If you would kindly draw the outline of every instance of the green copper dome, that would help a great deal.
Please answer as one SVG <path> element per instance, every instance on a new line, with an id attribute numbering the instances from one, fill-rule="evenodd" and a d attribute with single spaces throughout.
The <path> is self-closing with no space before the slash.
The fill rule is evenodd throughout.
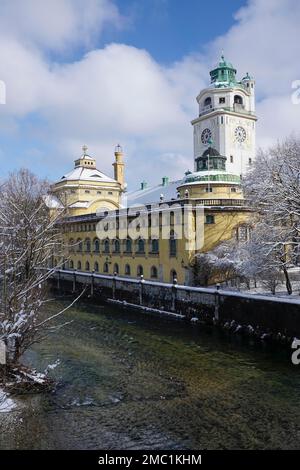
<path id="1" fill-rule="evenodd" d="M 230 62 L 226 61 L 223 54 L 219 63 L 217 67 L 210 71 L 211 83 L 215 85 L 215 87 L 224 87 L 231 86 L 236 84 L 236 70 Z"/>

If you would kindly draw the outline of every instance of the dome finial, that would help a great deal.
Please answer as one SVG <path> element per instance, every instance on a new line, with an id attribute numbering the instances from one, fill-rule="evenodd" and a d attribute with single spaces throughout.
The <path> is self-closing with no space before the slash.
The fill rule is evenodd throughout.
<path id="1" fill-rule="evenodd" d="M 87 155 L 87 151 L 88 149 L 87 145 L 83 145 L 82 148 L 83 152 L 83 156 L 86 156 Z"/>

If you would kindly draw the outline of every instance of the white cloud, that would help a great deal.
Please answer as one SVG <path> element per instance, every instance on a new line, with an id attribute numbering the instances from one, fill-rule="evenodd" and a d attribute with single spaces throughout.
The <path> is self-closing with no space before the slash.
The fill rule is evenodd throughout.
<path id="1" fill-rule="evenodd" d="M 26 45 L 40 47 L 52 50 L 57 50 L 65 49 L 71 45 L 91 46 L 94 40 L 99 36 L 106 25 L 112 24 L 116 27 L 121 27 L 124 21 L 117 8 L 111 0 L 51 0 L 47 1 L 35 0 L 0 0 L 0 6 L 1 10 L 0 23 L 1 35 L 8 38 L 13 38 Z"/>
<path id="2" fill-rule="evenodd" d="M 123 20 L 113 1 L 52 0 L 47 3 L 47 12 L 39 7 L 46 3 L 30 0 L 0 0 L 1 13 L 0 24 L 0 78 L 7 83 L 7 105 L 1 108 L 2 132 L 5 132 L 4 125 L 11 133 L 26 117 L 37 116 L 39 137 L 57 147 L 54 155 L 45 157 L 45 169 L 56 166 L 58 176 L 72 165 L 72 160 L 79 154 L 81 145 L 86 142 L 102 170 L 111 171 L 113 148 L 119 142 L 124 145 L 127 156 L 129 183 L 138 182 L 144 179 L 153 182 L 160 181 L 162 174 L 176 178 L 193 165 L 191 119 L 197 115 L 196 96 L 201 88 L 208 84 L 209 71 L 223 48 L 226 56 L 237 67 L 240 78 L 248 71 L 256 77 L 259 101 L 257 108 L 259 117 L 258 128 L 259 143 L 263 145 L 271 143 L 295 130 L 299 119 L 300 107 L 291 103 L 291 81 L 300 78 L 300 72 L 297 57 L 297 32 L 300 16 L 300 4 L 294 0 L 254 0 L 236 14 L 236 24 L 224 35 L 206 46 L 206 55 L 192 54 L 167 67 L 160 65 L 144 50 L 122 44 L 111 44 L 101 49 L 93 49 L 91 45 L 107 22 L 117 28 Z M 89 51 L 78 61 L 54 63 L 44 51 L 68 49 L 79 43 L 89 47 Z"/>

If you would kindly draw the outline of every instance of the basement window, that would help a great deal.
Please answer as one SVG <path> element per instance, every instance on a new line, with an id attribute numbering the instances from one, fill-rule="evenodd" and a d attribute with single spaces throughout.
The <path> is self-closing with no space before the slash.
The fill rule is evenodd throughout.
<path id="1" fill-rule="evenodd" d="M 213 224 L 215 223 L 215 219 L 214 215 L 208 214 L 207 216 L 206 214 L 205 223 L 208 224 Z"/>

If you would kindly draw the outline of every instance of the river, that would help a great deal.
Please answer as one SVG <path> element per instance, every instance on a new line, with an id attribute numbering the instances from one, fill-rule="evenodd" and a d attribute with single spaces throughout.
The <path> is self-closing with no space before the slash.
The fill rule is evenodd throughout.
<path id="1" fill-rule="evenodd" d="M 196 325 L 188 325 L 110 306 L 94 306 L 82 304 L 67 311 L 61 321 L 70 323 L 49 336 L 46 341 L 33 347 L 25 359 L 41 370 L 58 359 L 62 362 L 53 372 L 59 383 L 55 393 L 16 397 L 17 405 L 10 413 L 0 413 L 0 449 L 257 449 L 300 449 L 300 368 L 291 364 L 289 352 L 238 337 L 231 337 L 215 329 Z M 50 310 L 58 308 L 65 304 L 57 302 Z"/>

